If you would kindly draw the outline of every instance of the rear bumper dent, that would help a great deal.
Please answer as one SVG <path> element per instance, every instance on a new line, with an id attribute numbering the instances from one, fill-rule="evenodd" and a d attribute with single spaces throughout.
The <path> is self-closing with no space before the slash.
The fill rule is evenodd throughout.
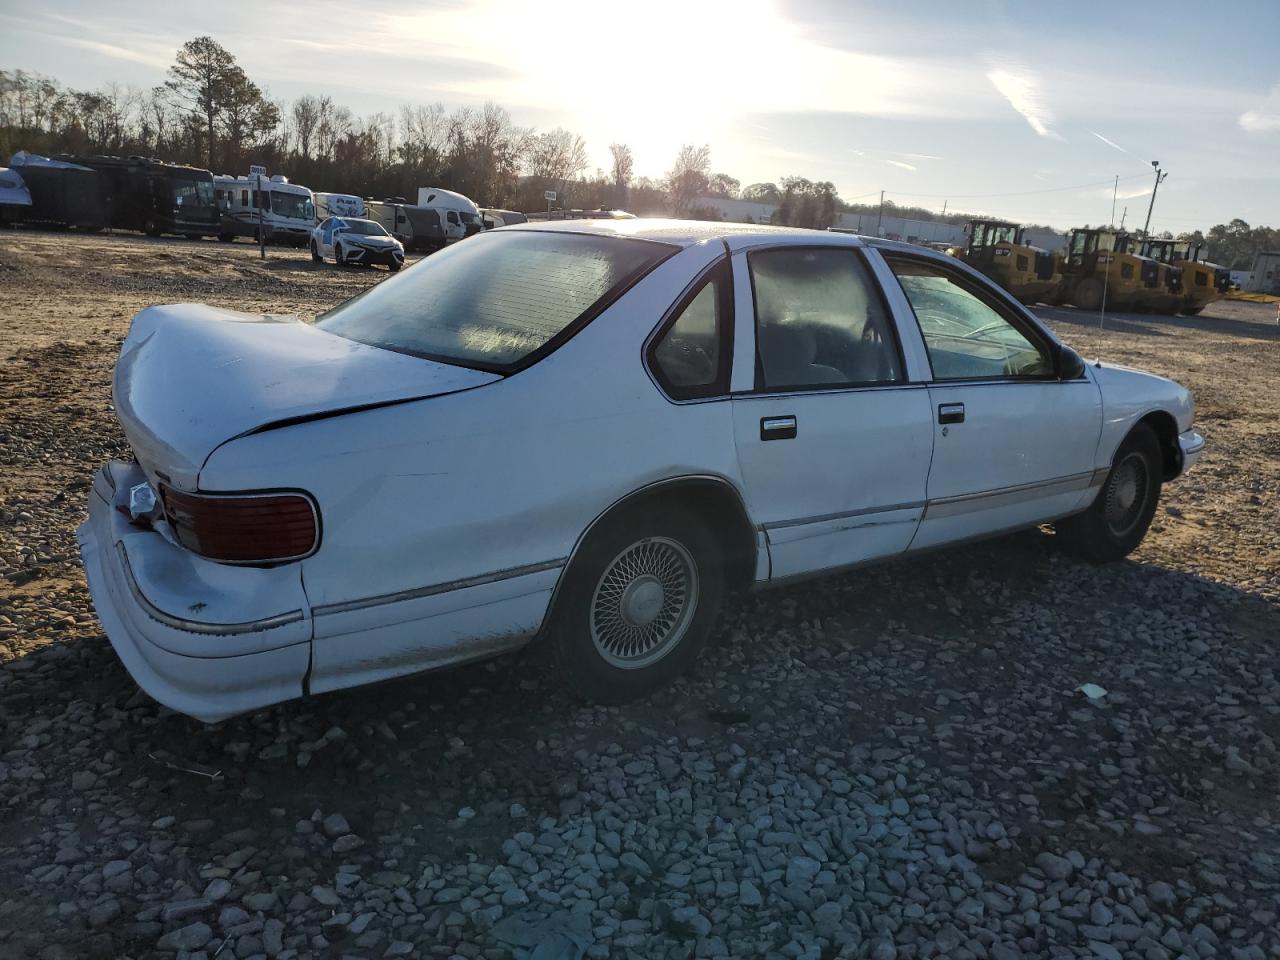
<path id="1" fill-rule="evenodd" d="M 311 620 L 295 570 L 296 593 L 284 572 L 273 589 L 282 590 L 292 609 L 265 611 L 261 592 L 249 586 L 254 579 L 239 576 L 236 568 L 205 561 L 168 542 L 154 531 L 136 528 L 115 506 L 127 500 L 129 487 L 145 478 L 136 464 L 108 463 L 95 479 L 90 495 L 89 518 L 77 531 L 89 588 L 99 620 L 122 663 L 141 688 L 163 705 L 208 723 L 300 696 L 310 660 Z M 218 617 L 200 620 L 191 614 L 216 610 Z M 236 609 L 248 613 L 244 618 L 229 615 Z M 192 597 L 207 599 L 185 604 Z"/>

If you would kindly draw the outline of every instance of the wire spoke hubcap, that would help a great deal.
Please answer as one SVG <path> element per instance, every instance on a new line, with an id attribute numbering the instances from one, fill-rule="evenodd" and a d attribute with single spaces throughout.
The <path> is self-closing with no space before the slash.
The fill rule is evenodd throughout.
<path id="1" fill-rule="evenodd" d="M 639 669 L 655 663 L 678 645 L 688 628 L 698 604 L 699 583 L 696 563 L 684 545 L 668 538 L 654 537 L 633 543 L 614 558 L 599 579 L 592 600 L 590 615 L 591 638 L 597 652 L 609 665 L 622 669 Z"/>
<path id="2" fill-rule="evenodd" d="M 1145 460 L 1139 453 L 1131 453 L 1116 465 L 1107 484 L 1105 517 L 1108 526 L 1114 535 L 1123 536 L 1133 529 L 1145 508 L 1148 492 L 1148 468 Z"/>

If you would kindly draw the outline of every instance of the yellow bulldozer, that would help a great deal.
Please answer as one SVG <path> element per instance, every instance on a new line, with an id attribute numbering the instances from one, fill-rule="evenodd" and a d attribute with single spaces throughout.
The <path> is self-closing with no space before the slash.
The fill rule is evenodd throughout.
<path id="1" fill-rule="evenodd" d="M 1189 240 L 1149 239 L 1143 243 L 1142 253 L 1151 258 L 1182 270 L 1182 302 L 1179 311 L 1187 315 L 1197 315 L 1210 303 L 1224 297 L 1230 289 L 1230 273 L 1229 269 L 1207 261 L 1207 248 L 1203 242 Z"/>
<path id="2" fill-rule="evenodd" d="M 1024 227 L 1007 221 L 974 219 L 969 221 L 965 228 L 968 239 L 964 247 L 951 247 L 947 252 L 978 270 L 999 284 L 1021 302 L 1031 304 L 1042 301 L 1053 303 L 1062 281 L 1055 254 L 1026 243 Z"/>
<path id="3" fill-rule="evenodd" d="M 1104 295 L 1109 308 L 1139 312 L 1176 313 L 1183 303 L 1182 268 L 1140 254 L 1140 241 L 1129 234 L 1108 228 L 1082 228 L 1073 230 L 1061 266 L 1063 281 L 1059 302 L 1072 304 L 1082 309 L 1095 310 L 1102 306 Z"/>

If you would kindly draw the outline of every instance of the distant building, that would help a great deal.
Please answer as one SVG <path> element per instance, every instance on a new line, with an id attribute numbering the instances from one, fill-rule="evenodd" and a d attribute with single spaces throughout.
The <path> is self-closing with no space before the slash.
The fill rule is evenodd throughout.
<path id="1" fill-rule="evenodd" d="M 1257 254 L 1248 277 L 1242 289 L 1248 292 L 1256 292 L 1280 295 L 1280 251 L 1262 251 Z"/>

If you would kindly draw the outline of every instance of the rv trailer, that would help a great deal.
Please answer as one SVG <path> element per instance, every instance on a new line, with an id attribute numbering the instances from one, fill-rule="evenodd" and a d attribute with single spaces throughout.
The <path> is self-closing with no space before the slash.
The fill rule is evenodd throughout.
<path id="1" fill-rule="evenodd" d="M 141 231 L 153 236 L 172 234 L 196 237 L 216 235 L 219 231 L 219 215 L 214 199 L 213 177 L 209 171 L 199 168 L 166 163 L 156 159 L 132 156 L 126 158 L 103 156 L 79 157 L 66 156 L 59 158 L 97 171 L 108 223 L 111 227 Z"/>
<path id="2" fill-rule="evenodd" d="M 84 166 L 58 159 L 53 159 L 19 150 L 10 160 L 10 170 L 20 175 L 30 195 L 31 204 L 19 215 L 25 223 L 99 231 L 108 226 L 97 173 Z"/>
<path id="3" fill-rule="evenodd" d="M 262 179 L 260 191 L 258 176 L 235 176 L 219 175 L 214 178 L 214 193 L 220 216 L 219 240 L 231 243 L 238 235 L 258 239 L 259 224 L 266 243 L 306 246 L 316 221 L 312 192 L 308 188 L 289 182 L 286 177 L 278 174 Z"/>
<path id="4" fill-rule="evenodd" d="M 318 223 L 333 216 L 343 217 L 366 218 L 368 212 L 365 200 L 354 195 L 324 192 L 317 192 L 313 194 L 315 209 L 315 218 Z"/>

